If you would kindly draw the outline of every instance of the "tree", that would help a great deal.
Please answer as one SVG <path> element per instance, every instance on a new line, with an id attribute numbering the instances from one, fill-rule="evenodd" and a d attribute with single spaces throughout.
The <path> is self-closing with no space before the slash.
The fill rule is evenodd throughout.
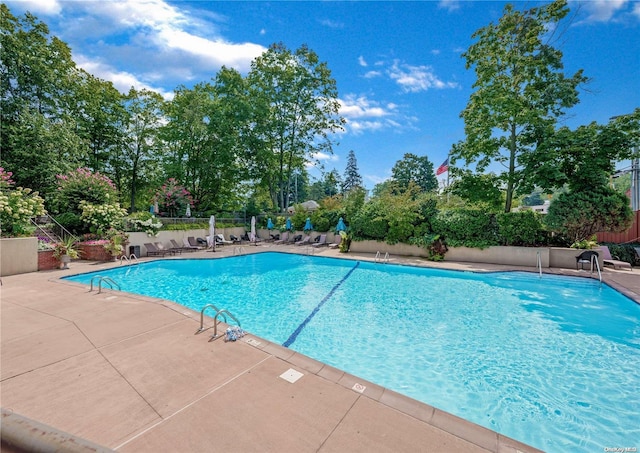
<path id="1" fill-rule="evenodd" d="M 493 173 L 487 174 L 474 174 L 469 171 L 457 170 L 459 174 L 459 178 L 454 181 L 448 189 L 451 194 L 456 195 L 465 200 L 471 203 L 485 203 L 492 211 L 501 209 L 503 202 L 503 195 L 500 189 L 500 181 Z"/>
<path id="2" fill-rule="evenodd" d="M 418 186 L 422 191 L 427 192 L 437 189 L 438 185 L 433 169 L 433 165 L 429 160 L 427 156 L 420 156 L 410 153 L 406 153 L 402 159 L 396 162 L 392 170 L 392 179 L 397 189 L 401 191 L 406 191 L 409 187 L 411 182 Z"/>
<path id="3" fill-rule="evenodd" d="M 345 194 L 351 190 L 355 188 L 363 186 L 363 181 L 361 176 L 358 171 L 357 160 L 354 151 L 350 150 L 348 155 L 347 162 L 345 170 L 344 179 L 342 186 L 342 192 Z"/>
<path id="4" fill-rule="evenodd" d="M 131 88 L 125 99 L 125 106 L 128 116 L 128 120 L 125 126 L 126 142 L 121 155 L 114 155 L 112 160 L 117 186 L 121 193 L 125 190 L 129 190 L 130 200 L 130 211 L 135 212 L 137 190 L 142 187 L 145 181 L 154 180 L 159 169 L 160 151 L 158 136 L 162 118 L 163 99 L 159 94 L 145 89 L 139 90 Z"/>
<path id="5" fill-rule="evenodd" d="M 49 28 L 28 12 L 22 17 L 14 17 L 5 4 L 0 4 L 0 47 L 2 51 L 0 62 L 0 134 L 2 138 L 0 154 L 3 167 L 10 169 L 15 173 L 16 185 L 33 188 L 45 196 L 55 190 L 55 176 L 86 162 L 87 146 L 76 133 L 77 125 L 74 117 L 71 113 L 71 107 L 77 103 L 78 70 L 72 59 L 69 47 L 57 38 L 49 36 Z"/>
<path id="6" fill-rule="evenodd" d="M 509 212 L 515 192 L 526 177 L 526 156 L 534 151 L 538 145 L 553 133 L 555 124 L 564 111 L 578 102 L 577 87 L 587 81 L 581 69 L 568 78 L 563 73 L 562 52 L 546 42 L 549 32 L 569 11 L 566 0 L 557 0 L 551 3 L 522 12 L 514 10 L 511 4 L 506 6 L 498 24 L 490 24 L 474 33 L 472 37 L 478 40 L 463 54 L 467 69 L 474 67 L 476 78 L 473 92 L 467 105 L 461 114 L 465 124 L 465 140 L 453 146 L 451 155 L 453 160 L 463 158 L 468 163 L 477 161 L 477 171 L 482 172 L 493 160 L 507 166 L 503 178 L 506 183 L 505 212 Z"/>
<path id="7" fill-rule="evenodd" d="M 551 204 L 545 219 L 545 223 L 552 231 L 561 232 L 572 244 L 589 238 L 598 232 L 622 232 L 629 228 L 632 222 L 632 214 L 627 197 L 611 188 L 604 186 L 600 186 L 588 191 L 579 191 L 560 194 Z"/>
<path id="8" fill-rule="evenodd" d="M 332 153 L 332 142 L 330 134 L 341 129 L 344 121 L 338 114 L 339 107 L 336 84 L 326 64 L 319 61 L 317 54 L 304 45 L 293 53 L 282 44 L 275 44 L 253 62 L 248 78 L 250 96 L 255 109 L 252 148 L 257 160 L 265 167 L 259 176 L 261 184 L 268 187 L 279 209 L 285 211 L 288 201 L 288 190 L 293 172 L 299 170 L 319 152 Z"/>

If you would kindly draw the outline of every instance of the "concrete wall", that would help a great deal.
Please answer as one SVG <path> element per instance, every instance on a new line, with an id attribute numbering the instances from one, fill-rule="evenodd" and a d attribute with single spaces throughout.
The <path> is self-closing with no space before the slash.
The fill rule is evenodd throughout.
<path id="1" fill-rule="evenodd" d="M 38 241 L 36 237 L 26 237 L 24 238 L 12 238 L 0 239 L 0 276 L 5 276 L 33 272 L 38 271 Z"/>

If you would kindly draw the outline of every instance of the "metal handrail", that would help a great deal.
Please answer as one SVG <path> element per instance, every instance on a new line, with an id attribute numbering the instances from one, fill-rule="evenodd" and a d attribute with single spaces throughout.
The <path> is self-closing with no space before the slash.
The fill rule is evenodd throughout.
<path id="1" fill-rule="evenodd" d="M 218 311 L 214 317 L 214 332 L 212 336 L 210 337 L 209 341 L 213 341 L 214 340 L 218 337 L 217 330 L 217 325 L 216 321 L 219 315 L 221 315 L 225 316 L 225 323 L 227 323 L 228 324 L 226 320 L 226 315 L 228 315 L 237 323 L 238 327 L 241 327 L 239 320 L 227 310 L 223 309 Z"/>
<path id="2" fill-rule="evenodd" d="M 602 276 L 597 255 L 593 255 L 591 258 L 592 262 L 591 265 L 593 270 L 593 264 L 595 261 L 595 266 L 598 272 L 600 284 L 602 283 Z"/>
<path id="3" fill-rule="evenodd" d="M 542 278 L 542 268 L 541 259 L 541 255 L 540 251 L 537 251 L 537 262 L 536 264 L 539 271 L 539 278 Z"/>
<path id="4" fill-rule="evenodd" d="M 388 263 L 389 259 L 389 254 L 390 253 L 386 252 L 383 259 L 381 256 L 381 252 L 379 251 L 378 250 L 375 257 L 375 261 L 376 263 L 381 262 Z"/>
<path id="5" fill-rule="evenodd" d="M 98 294 L 100 294 L 102 290 L 102 284 L 103 282 L 109 285 L 110 289 L 113 289 L 114 285 L 119 290 L 121 290 L 120 286 L 112 279 L 109 277 L 104 277 L 99 279 L 98 284 Z"/>
<path id="6" fill-rule="evenodd" d="M 216 312 L 216 316 L 221 310 L 217 308 L 214 304 L 207 304 L 201 309 L 200 316 L 200 327 L 196 332 L 195 334 L 198 334 L 207 329 L 204 328 L 204 313 L 207 308 L 213 308 Z M 227 321 L 225 316 L 225 322 Z"/>
<path id="7" fill-rule="evenodd" d="M 126 260 L 128 265 L 130 265 L 133 259 L 134 260 L 139 261 L 137 256 L 134 254 L 130 254 L 128 258 L 126 255 L 122 255 L 120 258 L 120 265 L 121 265 L 124 258 L 125 262 Z"/>

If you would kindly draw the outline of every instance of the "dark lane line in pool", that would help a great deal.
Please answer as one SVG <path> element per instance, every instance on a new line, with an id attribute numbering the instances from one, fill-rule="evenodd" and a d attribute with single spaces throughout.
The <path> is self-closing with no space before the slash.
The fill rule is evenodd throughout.
<path id="1" fill-rule="evenodd" d="M 308 316 L 296 329 L 291 335 L 283 344 L 284 347 L 289 347 L 293 343 L 304 328 L 311 320 L 319 310 L 321 307 L 334 293 L 353 272 L 359 265 L 361 262 L 357 262 L 356 264 L 330 291 L 319 303 Z"/>

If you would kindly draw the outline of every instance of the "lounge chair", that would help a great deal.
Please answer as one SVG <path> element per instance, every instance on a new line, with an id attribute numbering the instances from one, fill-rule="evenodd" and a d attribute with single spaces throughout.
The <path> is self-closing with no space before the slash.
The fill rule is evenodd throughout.
<path id="1" fill-rule="evenodd" d="M 144 243 L 144 245 L 147 251 L 147 256 L 163 256 L 163 257 L 169 254 L 173 255 L 174 253 L 167 250 L 161 250 L 157 248 L 154 244 L 150 243 Z"/>
<path id="2" fill-rule="evenodd" d="M 158 250 L 167 252 L 171 254 L 181 254 L 182 252 L 182 250 L 174 250 L 170 248 L 166 248 L 161 242 L 155 242 L 154 244 Z"/>
<path id="3" fill-rule="evenodd" d="M 233 241 L 230 241 L 225 239 L 223 234 L 216 234 L 216 244 L 223 245 L 233 244 Z"/>
<path id="4" fill-rule="evenodd" d="M 604 265 L 610 265 L 614 267 L 614 269 L 621 268 L 627 268 L 631 271 L 631 264 L 627 262 L 618 259 L 614 259 L 611 254 L 607 246 L 600 246 L 599 248 L 602 252 Z M 614 257 L 617 258 L 619 257 Z"/>
<path id="5" fill-rule="evenodd" d="M 308 235 L 304 236 L 301 240 L 295 242 L 295 245 L 300 246 L 308 244 L 310 244 L 311 239 L 312 238 Z"/>
<path id="6" fill-rule="evenodd" d="M 188 240 L 187 238 L 183 238 L 183 249 L 187 250 L 194 251 L 200 250 L 200 247 L 191 245 Z"/>
<path id="7" fill-rule="evenodd" d="M 635 255 L 635 260 L 636 264 L 640 264 L 640 247 L 634 247 Z"/>
<path id="8" fill-rule="evenodd" d="M 230 234 L 230 238 L 233 243 L 242 243 L 242 238 L 240 238 L 232 234 Z"/>
<path id="9" fill-rule="evenodd" d="M 289 233 L 287 232 L 283 232 L 282 235 L 280 239 L 274 241 L 274 244 L 281 244 L 285 243 L 289 241 Z"/>
<path id="10" fill-rule="evenodd" d="M 206 241 L 204 241 L 204 244 L 201 244 L 196 238 L 192 237 L 188 237 L 187 239 L 190 246 L 195 247 L 196 247 L 199 249 L 206 248 Z"/>
<path id="11" fill-rule="evenodd" d="M 190 247 L 180 246 L 178 242 L 176 240 L 172 239 L 171 238 L 170 243 L 171 245 L 170 250 L 189 251 L 190 251 L 192 252 L 196 250 Z"/>
<path id="12" fill-rule="evenodd" d="M 248 241 L 251 243 L 252 243 L 257 246 L 258 242 L 262 242 L 262 240 L 256 233 L 255 235 L 253 234 L 245 233 L 245 237 L 243 237 L 243 239 Z"/>
<path id="13" fill-rule="evenodd" d="M 597 261 L 599 254 L 597 251 L 590 250 L 586 250 L 576 257 L 576 270 L 578 270 L 579 264 L 583 270 L 586 263 L 590 266 L 591 271 L 593 271 L 593 262 L 592 262 L 594 255 Z"/>
<path id="14" fill-rule="evenodd" d="M 328 244 L 329 248 L 338 248 L 342 240 L 342 238 L 340 235 L 336 234 L 334 237 L 334 242 Z"/>
<path id="15" fill-rule="evenodd" d="M 319 247 L 327 245 L 326 238 L 326 234 L 321 234 L 319 237 L 318 241 L 312 244 L 313 247 Z"/>

